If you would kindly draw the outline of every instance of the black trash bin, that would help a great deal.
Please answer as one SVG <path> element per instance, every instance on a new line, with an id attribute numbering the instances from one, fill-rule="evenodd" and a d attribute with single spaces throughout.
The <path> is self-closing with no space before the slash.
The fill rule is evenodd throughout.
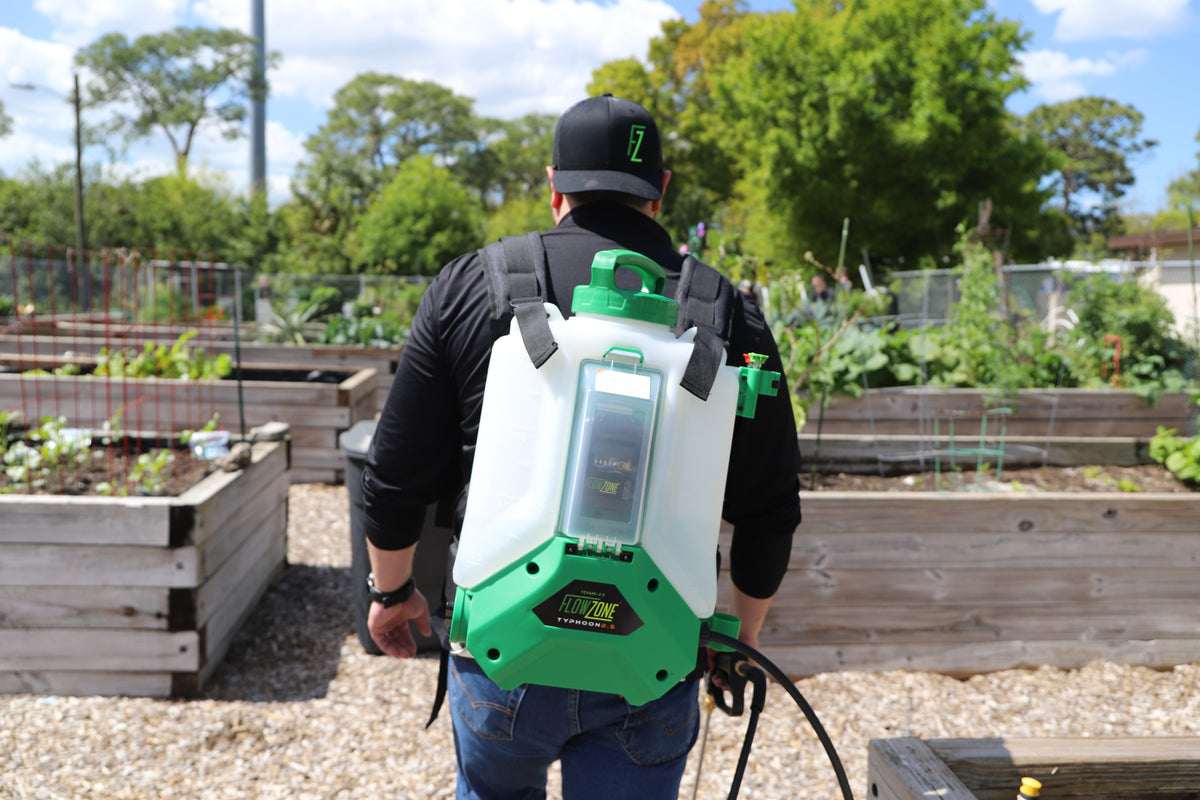
<path id="1" fill-rule="evenodd" d="M 352 563 L 353 606 L 356 631 L 360 642 L 366 652 L 377 655 L 382 653 L 370 635 L 366 624 L 371 600 L 365 583 L 370 570 L 363 515 L 362 475 L 367 451 L 376 427 L 374 419 L 359 422 L 339 435 L 339 444 L 347 460 L 345 477 L 350 503 L 350 528 Z M 436 524 L 435 506 L 431 506 L 426 513 L 421 538 L 414 561 L 414 578 L 417 586 L 429 601 L 431 610 L 438 605 L 446 582 L 447 552 L 451 537 L 450 529 Z M 426 637 L 413 629 L 419 652 L 437 651 L 441 646 L 437 636 Z"/>

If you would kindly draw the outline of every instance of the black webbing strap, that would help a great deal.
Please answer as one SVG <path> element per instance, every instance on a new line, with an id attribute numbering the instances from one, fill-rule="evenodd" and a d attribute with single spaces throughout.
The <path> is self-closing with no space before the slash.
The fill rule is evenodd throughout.
<path id="1" fill-rule="evenodd" d="M 731 300 L 727 283 L 717 271 L 689 255 L 684 259 L 676 298 L 680 304 L 679 318 L 674 332 L 677 338 L 692 326 L 697 328 L 693 350 L 680 385 L 702 401 L 707 399 L 720 368 L 724 363 L 724 347 L 730 335 Z"/>
<path id="2" fill-rule="evenodd" d="M 437 718 L 447 693 L 450 650 L 449 632 L 445 619 L 454 595 L 452 572 L 457 554 L 458 543 L 456 536 L 448 545 L 447 558 L 442 590 L 442 601 L 436 609 L 430 612 L 430 626 L 440 645 L 440 659 L 435 696 L 431 710 L 431 714 L 425 726 L 427 730 Z M 439 513 L 445 508 L 439 503 Z"/>
<path id="3" fill-rule="evenodd" d="M 553 337 L 544 307 L 543 291 L 546 284 L 546 254 L 540 235 L 535 232 L 519 237 L 504 237 L 481 250 L 488 279 L 489 297 L 492 304 L 493 319 L 506 320 L 511 315 L 516 317 L 524 345 L 534 366 L 539 367 L 559 348 Z"/>
<path id="4" fill-rule="evenodd" d="M 448 678 L 448 668 L 450 653 L 448 649 L 443 647 L 440 653 L 436 690 L 430 716 L 425 726 L 426 730 L 436 721 L 447 694 Z"/>

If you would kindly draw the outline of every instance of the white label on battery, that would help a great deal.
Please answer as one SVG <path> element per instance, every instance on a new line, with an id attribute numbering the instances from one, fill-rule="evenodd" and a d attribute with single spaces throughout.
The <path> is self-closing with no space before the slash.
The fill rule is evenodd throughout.
<path id="1" fill-rule="evenodd" d="M 595 387 L 597 391 L 645 400 L 650 400 L 651 382 L 650 376 L 612 370 L 601 369 L 596 371 L 595 380 Z"/>

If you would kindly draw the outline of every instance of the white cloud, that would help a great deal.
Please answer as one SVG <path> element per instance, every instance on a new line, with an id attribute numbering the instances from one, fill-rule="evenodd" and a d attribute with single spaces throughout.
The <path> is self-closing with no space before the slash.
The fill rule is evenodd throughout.
<path id="1" fill-rule="evenodd" d="M 0 142 L 0 171 L 12 175 L 35 158 L 47 166 L 74 161 L 74 119 L 71 105 L 67 101 L 73 90 L 71 67 L 72 49 L 64 45 L 29 38 L 15 30 L 0 27 L 0 75 L 3 79 L 3 96 L 5 113 L 14 120 L 12 133 Z M 13 89 L 10 84 L 30 84 L 37 88 L 30 90 Z"/>
<path id="2" fill-rule="evenodd" d="M 1042 14 L 1060 13 L 1054 32 L 1054 38 L 1063 41 L 1077 41 L 1108 37 L 1142 38 L 1178 32 L 1189 19 L 1188 0 L 1030 0 Z"/>
<path id="3" fill-rule="evenodd" d="M 1072 57 L 1060 51 L 1040 50 L 1023 54 L 1020 58 L 1022 72 L 1033 85 L 1033 91 L 1048 102 L 1058 102 L 1089 94 L 1085 79 L 1112 76 L 1121 67 L 1139 64 L 1147 60 L 1148 54 L 1143 48 L 1122 53 L 1112 52 L 1101 58 Z"/>
<path id="4" fill-rule="evenodd" d="M 162 31 L 177 25 L 187 10 L 187 0 L 35 0 L 34 9 L 49 19 L 55 28 L 54 36 L 55 40 L 77 47 L 88 44 L 106 33 L 118 31 L 131 38 L 142 34 Z"/>
<path id="5" fill-rule="evenodd" d="M 360 73 L 372 71 L 439 83 L 474 101 L 476 114 L 512 119 L 532 112 L 559 113 L 584 96 L 594 68 L 623 57 L 644 57 L 650 39 L 661 34 L 661 22 L 679 15 L 665 0 L 279 0 L 265 0 L 267 47 L 282 52 L 280 68 L 270 74 L 272 102 L 268 100 L 268 180 L 272 199 L 284 199 L 296 163 L 304 156 L 303 141 L 323 119 L 336 91 Z M 74 51 L 115 29 L 131 38 L 185 24 L 250 30 L 249 0 L 34 0 L 34 8 L 52 23 L 51 41 L 39 41 L 0 27 L 0 74 L 10 82 L 33 82 L 69 94 Z M 14 134 L 0 143 L 0 169 L 10 175 L 35 157 L 52 165 L 73 159 L 71 106 L 47 92 L 6 93 L 5 108 L 16 124 Z M 231 142 L 204 132 L 193 147 L 192 164 L 228 173 L 231 185 L 240 192 L 248 183 L 249 144 L 245 138 Z M 173 168 L 170 151 L 160 132 L 132 145 L 121 169 L 127 174 L 161 174 Z M 88 151 L 89 160 L 103 158 L 102 151 Z M 306 122 L 294 122 L 308 109 Z M 28 95 L 19 104 L 13 94 Z"/>
<path id="6" fill-rule="evenodd" d="M 436 82 L 475 100 L 477 113 L 511 118 L 534 111 L 559 112 L 583 96 L 593 68 L 608 61 L 629 56 L 644 56 L 649 39 L 661 33 L 661 22 L 679 15 L 663 0 L 622 0 L 602 6 L 591 0 L 406 0 L 359 0 L 351 3 L 326 0 L 293 0 L 266 4 L 266 46 L 283 54 L 283 62 L 271 76 L 273 96 L 303 98 L 323 108 L 331 104 L 333 93 L 359 73 L 374 71 Z M 249 16 L 246 0 L 203 0 L 193 9 L 208 24 L 248 28 Z"/>

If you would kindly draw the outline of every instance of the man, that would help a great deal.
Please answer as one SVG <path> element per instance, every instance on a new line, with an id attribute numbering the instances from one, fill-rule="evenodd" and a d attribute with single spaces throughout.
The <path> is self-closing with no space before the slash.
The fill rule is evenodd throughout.
<path id="1" fill-rule="evenodd" d="M 834 297 L 834 291 L 829 287 L 825 278 L 822 274 L 818 273 L 811 278 L 812 292 L 810 299 L 814 302 L 819 301 L 829 303 L 833 301 Z"/>
<path id="2" fill-rule="evenodd" d="M 426 505 L 442 498 L 456 498 L 460 526 L 477 435 L 490 348 L 502 330 L 491 321 L 487 282 L 479 253 L 469 253 L 449 263 L 426 291 L 366 459 L 363 480 L 364 518 L 375 589 L 386 601 L 372 603 L 367 626 L 384 653 L 404 658 L 416 653 L 409 621 L 424 635 L 430 635 L 428 602 L 411 584 L 413 556 Z M 544 798 L 547 766 L 560 760 L 566 799 L 674 798 L 698 727 L 696 680 L 684 681 L 653 702 L 633 708 L 617 695 L 539 686 L 500 690 L 469 657 L 453 656 L 448 683 L 458 764 L 458 798 Z M 569 315 L 573 287 L 588 284 L 593 254 L 608 249 L 630 249 L 653 259 L 667 270 L 666 295 L 675 294 L 683 258 L 655 220 L 671 173 L 663 169 L 659 133 L 652 116 L 636 103 L 607 95 L 580 101 L 561 117 L 556 128 L 553 166 L 548 167 L 554 228 L 542 236 L 549 265 L 544 297 Z M 776 398 L 761 398 L 756 418 L 736 423 L 722 516 L 735 526 L 729 558 L 734 586 L 730 610 L 742 620 L 740 639 L 755 647 L 769 605 L 786 569 L 793 531 L 799 522 L 797 441 L 788 393 L 784 385 Z M 782 371 L 777 348 L 759 311 L 735 291 L 729 363 L 740 365 L 743 352 L 768 354 L 767 369 Z"/>

